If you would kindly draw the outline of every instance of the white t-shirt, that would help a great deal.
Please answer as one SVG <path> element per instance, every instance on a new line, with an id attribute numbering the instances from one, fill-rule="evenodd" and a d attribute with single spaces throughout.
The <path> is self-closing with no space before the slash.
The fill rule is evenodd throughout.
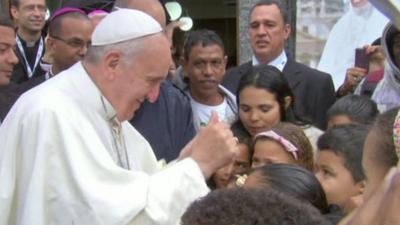
<path id="1" fill-rule="evenodd" d="M 234 121 L 236 117 L 235 114 L 232 109 L 227 102 L 226 97 L 225 97 L 223 102 L 220 104 L 215 106 L 211 106 L 200 103 L 195 100 L 191 97 L 191 104 L 193 113 L 194 125 L 196 130 L 198 131 L 201 127 L 206 126 L 209 122 L 213 111 L 216 111 L 220 120 L 226 122 L 230 124 Z"/>
<path id="2" fill-rule="evenodd" d="M 220 121 L 224 121 L 230 125 L 237 119 L 237 113 L 236 96 L 224 87 L 220 84 L 218 87 L 220 91 L 224 94 L 224 99 L 222 103 L 216 106 L 212 106 L 203 104 L 193 99 L 188 89 L 186 92 L 191 100 L 191 104 L 193 115 L 193 120 L 196 131 L 198 131 L 202 126 L 206 126 L 209 122 L 213 111 L 216 111 L 218 115 Z"/>

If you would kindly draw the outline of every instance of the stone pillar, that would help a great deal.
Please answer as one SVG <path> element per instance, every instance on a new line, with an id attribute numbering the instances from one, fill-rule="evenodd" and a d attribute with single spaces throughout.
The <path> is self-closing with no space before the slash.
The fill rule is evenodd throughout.
<path id="1" fill-rule="evenodd" d="M 237 0 L 237 38 L 238 60 L 237 58 L 238 64 L 244 63 L 250 60 L 252 55 L 252 51 L 250 45 L 248 32 L 249 16 L 249 12 L 253 5 L 257 3 L 260 0 Z M 289 16 L 289 20 L 292 28 L 292 32 L 287 44 L 286 51 L 290 57 L 295 56 L 296 24 L 296 0 L 280 0 L 285 7 L 286 5 Z"/>

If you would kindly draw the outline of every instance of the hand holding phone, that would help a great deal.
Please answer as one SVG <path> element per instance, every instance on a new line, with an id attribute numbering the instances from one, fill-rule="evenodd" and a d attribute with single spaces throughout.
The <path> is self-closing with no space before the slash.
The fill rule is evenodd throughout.
<path id="1" fill-rule="evenodd" d="M 363 48 L 356 48 L 355 53 L 355 65 L 353 66 L 365 69 L 368 71 L 369 67 L 369 55 L 367 55 L 366 50 Z"/>

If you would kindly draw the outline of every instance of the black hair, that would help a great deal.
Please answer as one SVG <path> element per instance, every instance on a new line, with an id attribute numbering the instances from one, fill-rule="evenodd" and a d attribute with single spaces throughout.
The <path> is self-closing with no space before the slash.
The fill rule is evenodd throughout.
<path id="1" fill-rule="evenodd" d="M 289 16 L 287 11 L 285 7 L 287 5 L 283 5 L 282 2 L 284 1 L 270 0 L 262 0 L 258 2 L 250 9 L 249 17 L 250 17 L 255 8 L 260 6 L 267 5 L 275 5 L 277 6 L 279 10 L 283 20 L 285 24 L 288 24 L 289 22 Z"/>
<path id="2" fill-rule="evenodd" d="M 249 172 L 249 175 L 253 174 L 257 174 L 258 181 L 262 183 L 264 187 L 271 188 L 275 189 L 304 202 L 307 202 L 319 209 L 322 214 L 328 213 L 329 209 L 325 193 L 320 183 L 313 173 L 301 167 L 295 165 L 285 164 L 281 164 L 270 164 L 257 168 L 256 168 Z"/>
<path id="3" fill-rule="evenodd" d="M 387 111 L 378 116 L 371 130 L 376 135 L 378 135 L 377 141 L 375 148 L 375 152 L 373 153 L 374 157 L 374 162 L 376 162 L 381 166 L 385 167 L 388 171 L 392 167 L 397 165 L 399 159 L 396 153 L 393 136 L 394 135 L 393 130 L 393 126 L 397 115 L 400 109 L 400 106 L 395 108 Z"/>
<path id="4" fill-rule="evenodd" d="M 368 124 L 373 123 L 374 119 L 379 113 L 377 108 L 377 104 L 372 100 L 366 96 L 354 95 L 348 95 L 339 99 L 331 106 L 327 112 L 327 116 L 328 120 L 335 116 L 345 115 L 349 117 L 353 121 L 357 123 L 364 124 Z"/>
<path id="5" fill-rule="evenodd" d="M 250 159 L 251 159 L 253 151 L 252 144 L 252 138 L 251 136 L 243 126 L 242 124 L 237 121 L 231 125 L 231 130 L 234 136 L 238 138 L 238 142 L 241 143 L 242 143 L 248 146 L 250 153 Z"/>
<path id="6" fill-rule="evenodd" d="M 363 170 L 362 163 L 363 148 L 366 137 L 369 131 L 368 127 L 366 125 L 356 124 L 348 124 L 335 127 L 328 130 L 319 138 L 317 143 L 319 151 L 332 151 L 337 155 L 343 158 L 344 162 L 344 166 L 349 170 L 355 182 L 364 181 L 365 177 Z"/>
<path id="7" fill-rule="evenodd" d="M 212 45 L 218 45 L 225 53 L 225 49 L 224 44 L 221 38 L 215 31 L 206 29 L 203 29 L 199 30 L 191 31 L 187 37 L 184 44 L 184 57 L 187 61 L 189 57 L 193 47 L 199 44 L 201 44 L 203 48 L 204 47 Z"/>
<path id="8" fill-rule="evenodd" d="M 245 74 L 240 80 L 236 94 L 237 98 L 237 105 L 240 106 L 240 95 L 241 91 L 247 87 L 252 86 L 258 88 L 263 89 L 273 94 L 279 104 L 281 121 L 289 122 L 293 123 L 297 125 L 305 125 L 307 122 L 303 119 L 297 116 L 294 110 L 294 105 L 295 97 L 291 89 L 287 80 L 284 76 L 282 72 L 273 66 L 267 65 L 261 65 L 248 70 Z M 285 97 L 291 97 L 291 104 L 287 107 L 286 107 Z"/>
<path id="9" fill-rule="evenodd" d="M 384 35 L 386 34 L 385 38 L 386 39 L 380 40 L 385 42 L 388 50 L 389 56 L 386 57 L 393 59 L 394 57 L 393 47 L 394 43 L 394 39 L 400 32 L 400 30 L 392 23 L 388 23 L 385 28 Z"/>
<path id="10" fill-rule="evenodd" d="M 11 7 L 12 6 L 16 6 L 14 7 L 19 8 L 20 2 L 20 0 L 10 0 L 9 2 Z"/>
<path id="11" fill-rule="evenodd" d="M 0 26 L 8 27 L 14 30 L 15 28 L 13 21 L 6 15 L 4 14 L 0 14 Z"/>
<path id="12" fill-rule="evenodd" d="M 206 196 L 192 203 L 184 214 L 181 219 L 182 225 L 230 225 L 234 224 L 239 225 L 307 225 L 311 224 L 316 225 L 322 225 L 329 224 L 315 208 L 298 200 L 272 189 L 259 190 L 239 188 L 231 188 L 229 189 L 221 189 L 211 192 Z"/>
<path id="13" fill-rule="evenodd" d="M 248 147 L 249 155 L 248 161 L 249 161 L 251 165 L 251 160 L 253 153 L 252 139 L 251 136 L 244 127 L 237 123 L 237 121 L 231 125 L 231 130 L 234 136 L 238 139 L 238 143 L 246 145 Z M 216 173 L 215 173 L 207 180 L 207 184 L 211 190 L 213 190 L 217 188 L 217 186 L 214 180 L 214 177 Z M 232 174 L 231 181 L 234 181 L 234 178 L 236 174 Z"/>
<path id="14" fill-rule="evenodd" d="M 376 39 L 371 43 L 371 46 L 376 46 L 376 45 L 380 46 L 381 44 L 381 37 L 380 37 Z"/>
<path id="15" fill-rule="evenodd" d="M 49 25 L 48 32 L 50 36 L 60 36 L 63 29 L 61 25 L 62 25 L 62 21 L 67 18 L 81 19 L 86 20 L 90 20 L 86 13 L 75 11 L 73 12 L 69 12 L 62 15 L 58 16 L 49 22 Z"/>

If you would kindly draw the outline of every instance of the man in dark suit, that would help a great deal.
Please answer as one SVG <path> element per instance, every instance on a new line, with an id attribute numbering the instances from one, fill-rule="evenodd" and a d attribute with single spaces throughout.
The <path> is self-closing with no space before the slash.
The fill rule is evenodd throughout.
<path id="1" fill-rule="evenodd" d="M 254 5 L 250 12 L 249 32 L 251 45 L 254 54 L 251 61 L 228 71 L 222 84 L 235 94 L 241 77 L 254 66 L 265 64 L 273 65 L 283 72 L 289 83 L 295 95 L 295 109 L 298 115 L 308 119 L 315 125 L 323 129 L 326 127 L 326 113 L 328 109 L 335 101 L 335 93 L 333 83 L 330 75 L 310 68 L 287 57 L 284 49 L 286 41 L 290 37 L 291 28 L 288 22 L 287 13 L 279 1 L 273 0 L 264 0 Z"/>

